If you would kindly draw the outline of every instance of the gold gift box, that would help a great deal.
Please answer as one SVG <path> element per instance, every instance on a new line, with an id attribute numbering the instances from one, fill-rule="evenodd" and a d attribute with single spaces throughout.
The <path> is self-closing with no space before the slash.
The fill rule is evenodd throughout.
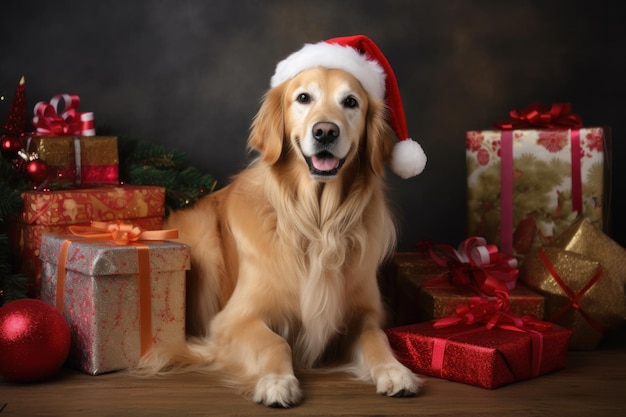
<path id="1" fill-rule="evenodd" d="M 602 340 L 605 331 L 619 327 L 626 319 L 626 297 L 625 293 L 626 275 L 626 253 L 624 249 L 584 219 L 580 219 L 545 246 L 538 249 L 526 258 L 520 268 L 520 279 L 529 286 L 545 296 L 546 319 L 574 330 L 569 346 L 573 350 L 594 350 Z M 559 280 L 566 286 L 560 285 Z"/>
<path id="2" fill-rule="evenodd" d="M 33 136 L 28 141 L 27 152 L 37 152 L 40 159 L 46 163 L 50 172 L 49 177 L 50 182 L 71 183 L 75 185 L 119 184 L 119 161 L 117 143 L 117 136 L 93 136 L 89 137 L 73 136 Z"/>
<path id="3" fill-rule="evenodd" d="M 401 326 L 455 315 L 456 308 L 469 304 L 472 297 L 485 295 L 469 288 L 465 288 L 446 286 L 424 286 L 425 282 L 448 273 L 449 269 L 436 263 L 426 254 L 415 252 L 395 253 L 391 260 L 383 269 L 380 286 L 381 291 L 390 311 L 391 321 L 392 326 Z M 511 313 L 521 317 L 528 314 L 542 318 L 544 314 L 544 297 L 536 292 L 523 285 L 519 285 L 509 292 Z"/>

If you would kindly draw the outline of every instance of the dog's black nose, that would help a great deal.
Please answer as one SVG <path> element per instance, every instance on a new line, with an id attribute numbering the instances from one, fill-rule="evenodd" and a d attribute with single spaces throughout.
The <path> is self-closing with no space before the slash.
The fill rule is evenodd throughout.
<path id="1" fill-rule="evenodd" d="M 314 138 L 318 141 L 324 144 L 330 143 L 337 139 L 340 133 L 340 129 L 335 123 L 329 122 L 318 122 L 313 125 L 312 132 Z"/>

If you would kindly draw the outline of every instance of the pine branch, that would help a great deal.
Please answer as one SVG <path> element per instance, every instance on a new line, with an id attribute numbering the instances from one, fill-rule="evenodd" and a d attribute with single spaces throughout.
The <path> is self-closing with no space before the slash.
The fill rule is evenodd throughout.
<path id="1" fill-rule="evenodd" d="M 118 137 L 118 149 L 120 157 L 120 179 L 124 182 L 130 184 L 160 186 L 166 188 L 166 204 L 168 208 L 177 209 L 193 205 L 198 199 L 212 191 L 216 184 L 212 176 L 190 166 L 186 153 L 167 148 L 150 142 L 127 137 Z"/>
<path id="2" fill-rule="evenodd" d="M 2 196 L 0 199 L 0 222 L 5 222 L 8 216 L 12 214 L 19 213 L 22 209 L 23 205 L 23 201 L 21 197 L 21 191 L 12 187 L 8 184 L 4 182 L 0 182 L 0 196 Z"/>

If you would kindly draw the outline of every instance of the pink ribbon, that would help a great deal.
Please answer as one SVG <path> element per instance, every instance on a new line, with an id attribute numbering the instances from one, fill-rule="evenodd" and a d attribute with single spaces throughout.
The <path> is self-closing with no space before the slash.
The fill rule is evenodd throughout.
<path id="1" fill-rule="evenodd" d="M 501 135 L 501 196 L 500 201 L 501 223 L 501 248 L 503 253 L 510 255 L 514 254 L 513 245 L 513 173 L 514 169 L 513 156 L 513 129 L 570 129 L 571 159 L 572 203 L 573 210 L 577 212 L 579 216 L 583 214 L 581 160 L 582 156 L 579 130 L 583 124 L 581 119 L 578 115 L 571 113 L 571 103 L 556 103 L 549 107 L 539 103 L 534 103 L 522 110 L 510 110 L 510 119 L 496 122 L 494 126 L 502 130 Z"/>
<path id="2" fill-rule="evenodd" d="M 513 245 L 513 235 L 514 225 L 513 214 L 514 166 L 513 143 L 513 132 L 510 130 L 501 130 L 501 161 L 500 210 L 501 218 L 500 222 L 501 230 L 501 236 L 500 245 L 503 253 L 509 255 L 514 254 Z M 572 188 L 571 197 L 573 210 L 577 212 L 579 216 L 583 214 L 582 181 L 582 156 L 580 136 L 580 131 L 576 129 L 570 129 L 571 176 Z"/>
<path id="3" fill-rule="evenodd" d="M 514 257 L 501 254 L 495 245 L 487 244 L 485 239 L 481 237 L 470 237 L 459 244 L 458 250 L 446 245 L 432 245 L 429 251 L 432 258 L 437 264 L 448 268 L 449 272 L 445 275 L 424 282 L 423 286 L 435 286 L 445 278 L 455 286 L 474 286 L 484 293 L 490 295 L 496 295 L 500 293 L 506 293 L 511 289 L 515 288 L 518 276 L 517 261 Z"/>
<path id="4" fill-rule="evenodd" d="M 79 112 L 78 107 L 80 103 L 80 99 L 78 95 L 63 94 L 53 96 L 49 103 L 43 102 L 38 102 L 34 108 L 34 115 L 32 122 L 38 134 L 45 135 L 62 135 L 95 136 L 95 131 L 94 116 L 92 112 Z M 64 105 L 62 110 L 58 107 L 62 100 Z"/>

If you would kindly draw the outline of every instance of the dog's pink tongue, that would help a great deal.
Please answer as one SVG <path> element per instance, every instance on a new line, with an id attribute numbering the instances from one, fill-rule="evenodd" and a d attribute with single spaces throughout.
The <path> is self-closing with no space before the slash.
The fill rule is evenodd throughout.
<path id="1" fill-rule="evenodd" d="M 339 164 L 339 159 L 334 157 L 324 157 L 312 156 L 312 163 L 315 169 L 319 171 L 330 171 L 336 168 Z"/>
<path id="2" fill-rule="evenodd" d="M 339 159 L 334 157 L 325 157 L 313 156 L 312 160 L 314 168 L 320 171 L 331 171 L 339 166 Z"/>

